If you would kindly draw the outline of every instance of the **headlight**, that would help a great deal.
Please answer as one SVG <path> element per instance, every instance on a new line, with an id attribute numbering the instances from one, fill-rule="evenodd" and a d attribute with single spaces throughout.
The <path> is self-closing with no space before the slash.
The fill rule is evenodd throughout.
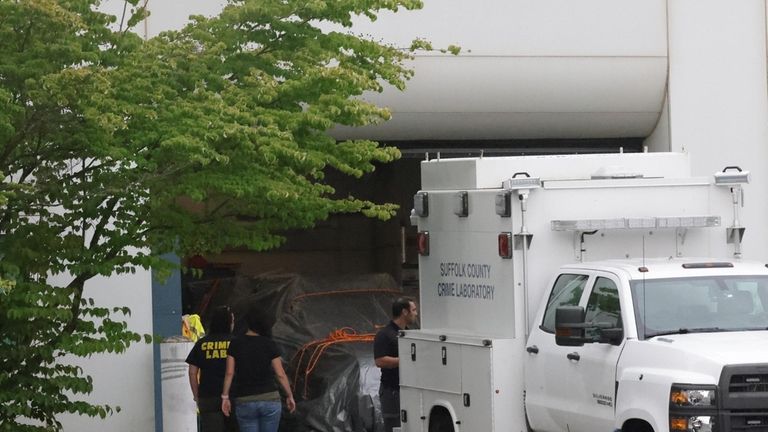
<path id="1" fill-rule="evenodd" d="M 670 394 L 670 402 L 672 406 L 683 408 L 684 407 L 716 407 L 716 388 L 712 387 L 692 388 L 679 385 L 673 385 Z"/>
<path id="2" fill-rule="evenodd" d="M 696 416 L 684 417 L 674 416 L 670 416 L 670 432 L 716 432 L 715 420 L 715 416 Z"/>
<path id="3" fill-rule="evenodd" d="M 710 385 L 673 384 L 670 391 L 669 404 L 669 412 L 670 432 L 717 432 L 717 387 Z"/>

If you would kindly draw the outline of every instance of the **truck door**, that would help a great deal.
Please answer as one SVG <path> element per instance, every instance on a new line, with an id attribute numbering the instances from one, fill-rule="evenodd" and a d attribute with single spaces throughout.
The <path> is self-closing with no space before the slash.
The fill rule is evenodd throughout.
<path id="1" fill-rule="evenodd" d="M 589 278 L 588 274 L 561 274 L 557 278 L 551 291 L 539 326 L 532 329 L 526 347 L 527 354 L 525 362 L 526 410 L 532 429 L 543 432 L 567 432 L 569 417 L 577 408 L 571 405 L 575 403 L 575 377 L 572 373 L 567 356 L 574 348 L 558 346 L 555 342 L 555 309 L 560 306 L 581 304 Z"/>
<path id="2" fill-rule="evenodd" d="M 599 342 L 586 344 L 581 347 L 572 347 L 570 351 L 576 355 L 564 360 L 568 362 L 567 368 L 572 376 L 569 382 L 573 387 L 574 391 L 567 394 L 574 399 L 565 405 L 574 411 L 569 415 L 568 428 L 572 432 L 614 431 L 615 407 L 617 387 L 616 380 L 616 370 L 619 357 L 624 345 L 623 332 L 617 337 L 612 343 L 606 340 Z M 604 273 L 597 273 L 589 295 L 586 299 L 586 322 L 601 323 L 615 329 L 623 329 L 620 298 L 618 289 L 619 281 L 614 276 Z M 588 330 L 587 336 L 599 337 L 600 330 Z"/>

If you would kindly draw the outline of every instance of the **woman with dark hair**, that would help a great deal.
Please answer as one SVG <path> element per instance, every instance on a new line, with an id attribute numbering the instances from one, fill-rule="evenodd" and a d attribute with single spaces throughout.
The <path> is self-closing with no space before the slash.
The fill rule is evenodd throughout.
<path id="1" fill-rule="evenodd" d="M 286 405 L 289 412 L 294 413 L 296 406 L 287 376 L 284 370 L 280 353 L 276 344 L 268 337 L 270 329 L 258 311 L 253 310 L 247 315 L 248 329 L 245 334 L 234 339 L 231 343 L 227 358 L 225 379 L 221 397 L 222 401 L 221 408 L 226 417 L 230 415 L 232 407 L 230 400 L 230 388 L 232 389 L 231 396 L 235 404 L 235 413 L 241 432 L 276 432 L 279 426 L 282 407 L 278 390 L 275 381 L 275 377 L 286 396 Z"/>
<path id="2" fill-rule="evenodd" d="M 222 306 L 215 309 L 209 327 L 208 333 L 196 342 L 186 360 L 189 365 L 188 373 L 190 386 L 199 411 L 201 432 L 231 432 L 237 430 L 237 423 L 222 414 L 220 396 L 222 392 L 228 352 L 234 320 L 234 316 L 228 306 Z"/>

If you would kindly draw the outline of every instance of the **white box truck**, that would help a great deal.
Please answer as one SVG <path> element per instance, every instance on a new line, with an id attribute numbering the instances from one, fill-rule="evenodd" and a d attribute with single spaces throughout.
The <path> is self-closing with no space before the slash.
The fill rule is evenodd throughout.
<path id="1" fill-rule="evenodd" d="M 402 432 L 569 432 L 768 431 L 768 269 L 764 264 L 741 261 L 741 244 L 745 231 L 738 218 L 749 173 L 733 166 L 706 178 L 690 177 L 688 155 L 675 153 L 619 154 L 449 159 L 422 161 L 422 190 L 415 195 L 412 221 L 418 228 L 421 330 L 405 330 L 399 335 Z"/>

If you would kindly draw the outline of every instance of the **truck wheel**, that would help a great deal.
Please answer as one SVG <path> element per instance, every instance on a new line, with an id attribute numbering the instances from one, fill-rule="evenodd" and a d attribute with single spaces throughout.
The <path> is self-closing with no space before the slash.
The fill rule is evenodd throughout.
<path id="1" fill-rule="evenodd" d="M 455 432 L 453 421 L 449 412 L 445 408 L 441 407 L 435 407 L 432 411 L 430 417 L 428 432 Z"/>
<path id="2" fill-rule="evenodd" d="M 627 420 L 622 427 L 621 432 L 654 432 L 652 426 L 648 423 L 642 420 Z"/>

